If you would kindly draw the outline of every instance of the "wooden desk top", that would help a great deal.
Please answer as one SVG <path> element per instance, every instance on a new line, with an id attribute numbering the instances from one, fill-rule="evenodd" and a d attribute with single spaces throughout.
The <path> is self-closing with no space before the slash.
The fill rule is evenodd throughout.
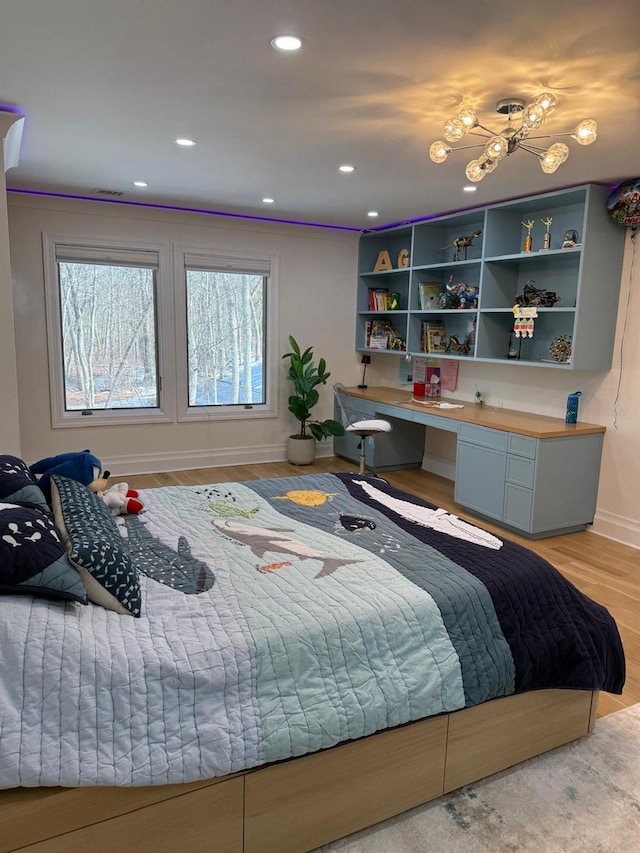
<path id="1" fill-rule="evenodd" d="M 445 402 L 464 405 L 461 409 L 440 409 L 412 401 L 411 391 L 383 386 L 373 386 L 366 389 L 346 388 L 347 393 L 352 396 L 405 409 L 427 413 L 430 415 L 538 438 L 550 438 L 603 433 L 607 430 L 605 426 L 580 422 L 573 424 L 566 424 L 563 419 L 513 410 L 482 405 L 446 398 Z M 427 398 L 415 398 L 418 400 L 433 401 Z"/>

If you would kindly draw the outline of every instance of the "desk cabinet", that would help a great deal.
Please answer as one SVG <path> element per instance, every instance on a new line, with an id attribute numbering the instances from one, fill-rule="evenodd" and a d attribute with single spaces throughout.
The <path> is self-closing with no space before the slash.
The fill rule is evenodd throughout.
<path id="1" fill-rule="evenodd" d="M 595 512 L 603 434 L 572 436 L 557 438 L 538 439 L 462 423 L 458 437 L 454 500 L 471 510 L 534 538 L 581 530 L 592 521 Z"/>
<path id="2" fill-rule="evenodd" d="M 483 418 L 490 426 L 479 424 L 476 410 L 472 408 L 472 415 L 463 407 L 458 415 L 444 416 L 396 402 L 386 402 L 395 398 L 382 392 L 380 401 L 349 395 L 346 407 L 350 421 L 377 418 L 387 418 L 393 425 L 393 432 L 367 440 L 366 464 L 371 470 L 384 471 L 421 466 L 425 447 L 425 427 L 454 432 L 457 437 L 454 501 L 474 513 L 531 538 L 540 538 L 581 530 L 591 523 L 595 514 L 604 428 L 589 423 L 572 429 L 558 419 L 543 419 L 534 436 L 525 433 L 536 427 L 535 415 L 518 433 L 520 422 L 506 411 L 499 419 L 489 413 Z M 335 453 L 355 463 L 359 461 L 359 436 L 348 434 L 334 439 Z"/>
<path id="3" fill-rule="evenodd" d="M 458 438 L 456 458 L 456 471 L 454 501 L 499 521 L 503 520 L 506 464 L 507 433 L 482 427 L 462 424 Z"/>

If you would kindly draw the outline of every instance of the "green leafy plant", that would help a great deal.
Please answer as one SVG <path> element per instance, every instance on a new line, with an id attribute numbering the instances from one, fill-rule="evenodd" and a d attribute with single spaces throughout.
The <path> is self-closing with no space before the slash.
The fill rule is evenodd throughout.
<path id="1" fill-rule="evenodd" d="M 313 350 L 311 346 L 303 352 L 293 336 L 289 336 L 289 344 L 292 350 L 281 357 L 290 361 L 287 377 L 293 385 L 294 392 L 288 399 L 288 409 L 300 423 L 300 430 L 297 435 L 301 438 L 309 437 L 308 432 L 318 441 L 331 436 L 340 436 L 344 434 L 344 428 L 340 423 L 332 419 L 321 421 L 317 420 L 310 420 L 313 407 L 319 402 L 319 396 L 317 386 L 326 384 L 330 374 L 326 369 L 326 362 L 324 358 L 320 358 L 316 367 L 314 361 Z"/>

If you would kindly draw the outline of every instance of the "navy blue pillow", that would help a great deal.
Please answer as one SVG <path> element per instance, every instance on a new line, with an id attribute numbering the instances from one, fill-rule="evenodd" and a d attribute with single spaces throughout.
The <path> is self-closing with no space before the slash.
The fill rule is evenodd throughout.
<path id="1" fill-rule="evenodd" d="M 126 542 L 120 535 L 111 512 L 102 499 L 77 480 L 54 474 L 51 479 L 51 490 L 54 518 L 71 563 L 77 568 L 90 601 L 121 614 L 141 616 L 141 594 L 138 572 L 134 565 Z"/>
<path id="2" fill-rule="evenodd" d="M 87 603 L 87 595 L 79 574 L 69 561 L 57 530 L 45 514 L 37 509 L 0 502 L 0 594 L 24 594 Z"/>
<path id="3" fill-rule="evenodd" d="M 43 493 L 25 462 L 19 458 L 11 455 L 0 455 L 0 500 L 9 503 L 37 507 L 49 515 L 50 509 Z"/>

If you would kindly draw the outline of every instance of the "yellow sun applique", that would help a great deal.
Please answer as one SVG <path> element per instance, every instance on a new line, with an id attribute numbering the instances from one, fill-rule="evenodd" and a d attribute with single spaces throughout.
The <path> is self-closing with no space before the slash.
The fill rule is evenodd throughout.
<path id="1" fill-rule="evenodd" d="M 273 500 L 288 500 L 301 506 L 312 507 L 323 505 L 330 497 L 338 495 L 340 493 L 325 493 L 315 490 L 292 490 L 281 496 L 274 496 Z"/>

